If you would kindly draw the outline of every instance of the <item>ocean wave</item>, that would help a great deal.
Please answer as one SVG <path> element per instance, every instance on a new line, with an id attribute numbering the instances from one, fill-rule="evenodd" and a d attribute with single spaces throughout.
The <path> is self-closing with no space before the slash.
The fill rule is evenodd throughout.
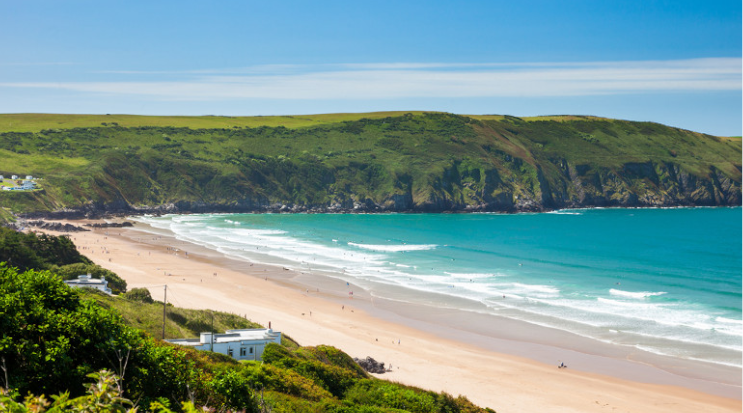
<path id="1" fill-rule="evenodd" d="M 475 279 L 488 278 L 502 276 L 506 276 L 505 274 L 483 273 L 462 273 L 444 272 L 447 274 L 455 278 L 466 279 Z"/>
<path id="2" fill-rule="evenodd" d="M 554 295 L 561 293 L 559 289 L 554 287 L 543 285 L 535 285 L 518 283 L 514 283 L 510 285 L 515 288 L 520 292 L 527 293 L 538 293 Z M 515 291 L 511 291 L 512 293 Z"/>
<path id="3" fill-rule="evenodd" d="M 649 292 L 645 291 L 639 292 L 633 292 L 614 289 L 610 289 L 610 294 L 616 296 L 638 299 L 644 299 L 653 296 L 657 296 L 662 295 L 667 293 L 665 292 Z"/>
<path id="4" fill-rule="evenodd" d="M 645 303 L 614 300 L 609 298 L 597 297 L 596 299 L 598 302 L 614 306 L 617 306 L 625 308 L 638 309 L 648 310 L 649 309 L 658 309 L 662 308 L 662 305 L 658 304 Z"/>
<path id="5" fill-rule="evenodd" d="M 551 211 L 547 212 L 548 214 L 565 215 L 583 215 L 583 213 L 579 212 L 573 212 L 565 210 L 554 210 L 556 211 Z"/>
<path id="6" fill-rule="evenodd" d="M 241 228 L 237 229 L 229 229 L 230 233 L 242 236 L 252 237 L 257 236 L 264 236 L 285 235 L 286 231 L 281 230 L 267 229 L 248 229 Z M 213 228 L 218 231 L 222 231 L 222 228 Z"/>
<path id="7" fill-rule="evenodd" d="M 720 322 L 718 323 L 732 324 L 743 325 L 743 320 L 731 319 L 724 317 L 716 317 L 715 321 Z"/>
<path id="8" fill-rule="evenodd" d="M 394 252 L 417 251 L 436 249 L 439 245 L 431 244 L 427 244 L 417 245 L 413 244 L 409 245 L 408 244 L 398 245 L 381 245 L 361 244 L 350 242 L 348 242 L 348 245 L 354 246 L 359 248 L 383 252 Z"/>

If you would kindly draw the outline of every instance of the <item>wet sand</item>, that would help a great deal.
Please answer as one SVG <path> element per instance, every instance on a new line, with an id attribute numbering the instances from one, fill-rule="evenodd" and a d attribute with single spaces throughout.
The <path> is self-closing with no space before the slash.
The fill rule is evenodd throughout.
<path id="1" fill-rule="evenodd" d="M 138 224 L 135 228 L 113 228 L 70 234 L 84 255 L 127 280 L 129 288 L 147 287 L 156 299 L 162 299 L 164 285 L 168 285 L 168 301 L 178 306 L 233 312 L 287 334 L 303 345 L 333 345 L 356 357 L 370 356 L 393 367 L 383 378 L 432 390 L 464 395 L 477 404 L 503 412 L 586 412 L 611 410 L 635 412 L 741 412 L 740 368 L 699 368 L 698 363 L 686 363 L 680 360 L 645 360 L 643 355 L 622 352 L 617 346 L 592 344 L 563 332 L 504 319 L 493 320 L 477 314 L 458 314 L 454 311 L 403 304 L 374 297 L 357 287 L 336 279 L 229 259 L 214 251 L 180 241 L 165 234 L 144 232 L 150 228 Z M 564 361 L 570 368 L 556 369 L 557 360 Z"/>

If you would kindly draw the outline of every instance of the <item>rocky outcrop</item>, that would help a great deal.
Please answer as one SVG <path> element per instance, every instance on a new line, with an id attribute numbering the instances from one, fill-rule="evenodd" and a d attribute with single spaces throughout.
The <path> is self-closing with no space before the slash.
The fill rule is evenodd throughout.
<path id="1" fill-rule="evenodd" d="M 115 223 L 102 223 L 86 224 L 85 226 L 91 227 L 94 228 L 116 228 L 133 227 L 133 223 L 126 221 L 127 222 Z"/>
<path id="2" fill-rule="evenodd" d="M 68 223 L 63 224 L 58 222 L 50 222 L 38 220 L 36 221 L 27 221 L 23 223 L 27 226 L 30 226 L 46 230 L 54 231 L 59 232 L 75 232 L 90 231 L 82 227 L 73 225 Z"/>
<path id="3" fill-rule="evenodd" d="M 355 358 L 353 360 L 366 371 L 372 373 L 378 374 L 382 374 L 386 372 L 385 363 L 381 362 L 377 362 L 376 360 L 371 357 L 366 357 L 365 359 L 361 359 Z"/>
<path id="4" fill-rule="evenodd" d="M 708 177 L 700 177 L 681 170 L 675 165 L 662 163 L 628 164 L 619 170 L 566 163 L 559 174 L 548 174 L 541 168 L 536 169 L 536 178 L 531 186 L 522 182 L 501 180 L 497 171 L 483 171 L 483 178 L 478 187 L 461 182 L 447 182 L 449 189 L 425 193 L 401 192 L 378 201 L 354 194 L 344 194 L 344 198 L 320 205 L 252 199 L 228 203 L 196 201 L 181 201 L 156 205 L 131 205 L 121 200 L 109 203 L 89 203 L 80 208 L 22 214 L 24 218 L 76 219 L 147 214 L 190 213 L 317 213 L 392 212 L 534 212 L 565 208 L 618 207 L 724 206 L 741 206 L 741 184 L 711 168 Z M 468 192 L 468 200 L 463 196 Z"/>

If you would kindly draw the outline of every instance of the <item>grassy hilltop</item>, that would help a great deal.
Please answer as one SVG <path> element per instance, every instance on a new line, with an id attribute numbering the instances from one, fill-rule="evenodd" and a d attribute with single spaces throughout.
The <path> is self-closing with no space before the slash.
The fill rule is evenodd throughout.
<path id="1" fill-rule="evenodd" d="M 441 113 L 405 112 L 262 117 L 159 117 L 120 115 L 62 115 L 16 114 L 0 115 L 0 175 L 40 176 L 38 191 L 0 191 L 1 220 L 9 211 L 20 213 L 78 210 L 88 213 L 146 211 L 259 211 L 263 210 L 456 211 L 520 211 L 572 207 L 613 206 L 733 205 L 741 204 L 741 139 L 711 136 L 648 122 L 635 122 L 583 116 L 557 116 L 530 118 L 503 116 L 463 116 Z"/>

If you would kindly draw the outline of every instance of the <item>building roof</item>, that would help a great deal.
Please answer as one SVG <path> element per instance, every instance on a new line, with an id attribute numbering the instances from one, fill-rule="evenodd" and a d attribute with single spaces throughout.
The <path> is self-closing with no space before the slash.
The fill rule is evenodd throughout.
<path id="1" fill-rule="evenodd" d="M 99 279 L 92 278 L 91 274 L 82 274 L 84 275 L 79 275 L 77 279 L 65 280 L 64 283 L 72 287 L 90 287 L 99 289 L 109 294 L 113 292 L 108 286 L 108 282 L 103 276 Z"/>

